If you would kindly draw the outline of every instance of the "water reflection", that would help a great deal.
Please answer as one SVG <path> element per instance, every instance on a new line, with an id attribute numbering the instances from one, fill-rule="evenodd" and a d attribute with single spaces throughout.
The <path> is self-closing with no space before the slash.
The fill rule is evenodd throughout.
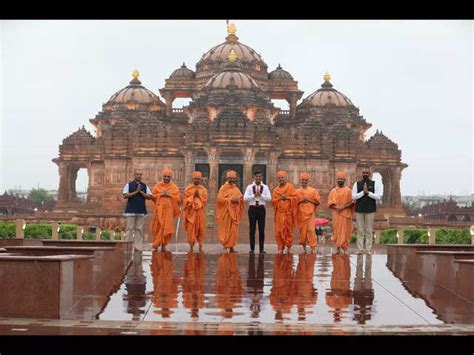
<path id="1" fill-rule="evenodd" d="M 269 300 L 275 312 L 275 320 L 283 321 L 283 314 L 291 312 L 292 298 L 294 297 L 293 276 L 294 273 L 293 268 L 293 253 L 288 253 L 286 254 L 278 254 L 275 256 L 273 273 L 273 283 L 270 295 Z"/>
<path id="2" fill-rule="evenodd" d="M 242 289 L 242 284 L 237 261 L 237 255 L 233 253 L 222 253 L 219 257 L 218 261 L 216 281 L 215 290 L 217 307 L 223 310 L 222 315 L 226 318 L 232 318 L 234 314 L 233 308 L 238 307 L 241 301 Z"/>
<path id="3" fill-rule="evenodd" d="M 173 271 L 174 264 L 173 263 L 172 253 L 168 251 L 164 252 L 153 252 L 152 257 L 151 270 L 153 281 L 154 290 L 153 292 L 152 301 L 155 308 L 161 308 L 161 310 L 157 309 L 153 313 L 161 314 L 163 318 L 169 318 L 174 313 L 173 309 L 178 307 L 178 302 L 177 302 L 179 278 L 174 278 Z"/>
<path id="4" fill-rule="evenodd" d="M 326 304 L 330 307 L 333 314 L 333 321 L 336 323 L 341 322 L 342 314 L 347 312 L 348 307 L 352 304 L 352 292 L 350 289 L 350 281 L 351 271 L 349 255 L 345 254 L 333 254 L 332 257 L 333 269 L 330 284 L 330 291 L 326 293 Z"/>
<path id="5" fill-rule="evenodd" d="M 313 284 L 314 270 L 316 259 L 316 253 L 307 254 L 303 253 L 298 256 L 299 260 L 296 272 L 296 278 L 294 283 L 295 291 L 295 302 L 298 308 L 298 320 L 302 321 L 306 320 L 306 308 L 310 308 L 317 303 L 317 292 L 315 289 Z"/>
<path id="6" fill-rule="evenodd" d="M 357 255 L 356 273 L 354 281 L 353 298 L 354 306 L 354 320 L 357 320 L 358 324 L 365 324 L 366 320 L 370 320 L 373 312 L 374 290 L 373 290 L 371 273 L 372 269 L 372 254 L 365 254 L 365 268 L 364 265 L 364 255 L 362 254 Z"/>
<path id="7" fill-rule="evenodd" d="M 199 309 L 204 308 L 205 306 L 205 298 L 204 296 L 205 292 L 204 288 L 205 274 L 205 257 L 204 253 L 198 253 L 188 252 L 184 267 L 183 294 L 183 306 L 188 309 L 190 309 L 191 318 L 197 320 L 199 317 Z"/>
<path id="8" fill-rule="evenodd" d="M 234 322 L 250 324 L 284 322 L 290 324 L 298 322 L 313 324 L 344 323 L 349 324 L 440 324 L 439 320 L 420 298 L 420 294 L 438 309 L 448 321 L 472 323 L 472 304 L 437 286 L 427 287 L 433 283 L 414 273 L 413 265 L 408 272 L 413 275 L 409 281 L 400 282 L 386 266 L 387 259 L 385 255 L 332 255 L 328 253 L 316 254 L 256 254 L 252 255 L 199 253 L 144 252 L 134 254 L 134 262 L 129 269 L 122 285 L 111 297 L 100 319 L 117 320 L 130 319 L 148 321 L 181 321 L 193 323 L 185 332 L 191 334 L 199 333 L 193 321 L 215 323 L 216 327 L 230 334 L 237 331 L 228 324 Z M 417 293 L 410 293 L 404 288 L 413 290 Z M 320 291 L 325 290 L 322 301 Z M 426 262 L 427 267 L 434 264 Z M 271 269 L 264 269 L 272 264 Z"/>
<path id="9" fill-rule="evenodd" d="M 127 313 L 132 314 L 132 320 L 140 320 L 141 316 L 145 313 L 145 308 L 147 300 L 146 291 L 146 279 L 143 268 L 143 253 L 140 251 L 135 251 L 133 255 L 133 262 L 125 278 L 125 286 L 126 294 L 123 295 L 124 304 Z"/>
<path id="10" fill-rule="evenodd" d="M 258 254 L 258 258 L 257 267 L 255 261 L 257 256 L 254 254 L 249 255 L 248 269 L 248 273 L 247 286 L 249 295 L 251 299 L 251 306 L 250 304 L 251 316 L 253 318 L 258 318 L 261 310 L 261 304 L 263 296 L 264 278 L 264 254 Z"/>

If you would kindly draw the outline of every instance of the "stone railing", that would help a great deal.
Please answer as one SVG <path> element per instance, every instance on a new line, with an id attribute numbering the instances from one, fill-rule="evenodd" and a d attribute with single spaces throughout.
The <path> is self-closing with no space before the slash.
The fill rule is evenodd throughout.
<path id="1" fill-rule="evenodd" d="M 14 220 L 9 219 L 8 221 L 16 224 L 15 232 L 15 239 L 25 239 L 25 231 L 27 224 L 27 220 L 22 218 L 18 218 Z M 110 235 L 110 240 L 116 240 L 116 237 L 120 236 L 120 240 L 124 240 L 125 232 L 123 231 L 106 230 L 102 230 L 98 227 L 95 227 L 95 239 L 100 241 L 102 232 L 109 231 Z M 42 221 L 42 224 L 51 224 L 52 230 L 51 240 L 59 240 L 59 233 L 61 222 L 57 221 L 48 222 Z M 76 240 L 83 240 L 83 235 L 85 231 L 89 226 L 77 224 L 76 231 Z M 71 224 L 68 221 L 67 224 Z"/>
<path id="2" fill-rule="evenodd" d="M 436 233 L 438 228 L 434 226 L 425 226 L 428 230 L 428 245 L 436 245 Z M 404 235 L 406 230 L 412 229 L 414 230 L 418 229 L 414 227 L 408 228 L 397 228 L 397 244 L 405 244 L 405 237 Z M 380 244 L 380 241 L 383 230 L 379 229 L 380 230 L 375 230 L 374 235 L 374 244 Z M 474 224 L 469 227 L 471 238 L 471 244 L 474 244 Z M 441 227 L 452 227 L 451 225 L 447 226 L 445 225 Z"/>
<path id="3" fill-rule="evenodd" d="M 414 216 L 412 217 L 389 217 L 387 221 L 390 226 L 408 226 L 412 225 L 416 226 L 425 227 L 433 226 L 440 227 L 444 227 L 451 228 L 449 227 L 462 228 L 468 228 L 472 225 L 473 221 L 456 221 L 436 220 L 432 220 L 421 217 Z"/>

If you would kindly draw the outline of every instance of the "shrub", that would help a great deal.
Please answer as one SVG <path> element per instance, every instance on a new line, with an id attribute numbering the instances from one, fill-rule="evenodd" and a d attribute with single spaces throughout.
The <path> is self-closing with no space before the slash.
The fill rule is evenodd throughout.
<path id="1" fill-rule="evenodd" d="M 70 240 L 72 239 L 76 239 L 77 229 L 77 225 L 73 224 L 61 224 L 60 226 L 59 235 L 59 239 L 66 239 Z"/>
<path id="2" fill-rule="evenodd" d="M 103 230 L 101 234 L 101 238 L 99 239 L 104 240 L 110 240 L 111 234 L 109 230 Z"/>
<path id="3" fill-rule="evenodd" d="M 381 235 L 380 242 L 382 244 L 392 244 L 397 243 L 397 238 L 396 233 L 397 235 L 397 229 L 384 229 Z"/>
<path id="4" fill-rule="evenodd" d="M 52 233 L 52 228 L 51 224 L 27 224 L 24 231 L 25 239 L 51 239 Z"/>
<path id="5" fill-rule="evenodd" d="M 456 229 L 453 228 L 449 229 L 438 229 L 436 233 L 436 244 L 471 244 L 471 238 L 470 233 L 468 229 Z"/>
<path id="6" fill-rule="evenodd" d="M 357 236 L 356 234 L 352 234 L 350 241 L 350 244 L 355 244 L 357 241 Z"/>
<path id="7" fill-rule="evenodd" d="M 428 244 L 428 240 L 429 238 L 426 229 L 405 229 L 404 232 L 404 243 L 411 244 Z"/>
<path id="8" fill-rule="evenodd" d="M 16 226 L 14 223 L 10 223 L 0 222 L 0 239 L 14 239 L 16 235 Z"/>

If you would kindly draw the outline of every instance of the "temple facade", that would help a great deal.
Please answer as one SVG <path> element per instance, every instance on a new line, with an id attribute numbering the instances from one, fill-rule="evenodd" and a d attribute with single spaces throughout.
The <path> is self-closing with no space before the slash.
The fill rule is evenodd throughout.
<path id="1" fill-rule="evenodd" d="M 161 97 L 143 86 L 136 69 L 129 85 L 113 94 L 94 118 L 90 120 L 96 131 L 93 135 L 83 127 L 66 138 L 59 147 L 59 157 L 52 159 L 59 167 L 59 191 L 57 208 L 73 207 L 120 214 L 123 210 L 122 187 L 132 178 L 135 168 L 144 171 L 143 179 L 151 187 L 161 179 L 161 170 L 166 167 L 173 169 L 175 182 L 182 190 L 191 180 L 191 173 L 195 170 L 202 171 L 212 202 L 229 168 L 238 172 L 238 185 L 242 188 L 252 180 L 253 172 L 258 169 L 263 173 L 265 182 L 272 188 L 276 183 L 276 171 L 285 169 L 289 174 L 289 181 L 298 185 L 299 172 L 309 172 L 312 177 L 310 184 L 318 189 L 324 203 L 331 188 L 335 186 L 335 173 L 340 170 L 346 171 L 349 177 L 348 186 L 361 176 L 361 167 L 370 166 L 373 171 L 381 174 L 384 188 L 382 208 L 402 212 L 400 186 L 402 170 L 408 166 L 401 161 L 401 152 L 396 144 L 379 131 L 367 140 L 366 132 L 373 125 L 366 121 L 349 98 L 334 87 L 329 74 L 324 75 L 320 88 L 304 97 L 292 75 L 280 66 L 269 72 L 267 64 L 255 50 L 239 41 L 235 26 L 231 24 L 224 42 L 208 50 L 196 64 L 194 71 L 183 65 L 173 72 L 159 91 Z M 86 205 L 79 203 L 76 197 L 75 182 L 80 168 L 87 169 L 89 180 Z M 190 105 L 175 109 L 172 102 L 178 98 L 190 98 Z M 271 103 L 275 98 L 288 101 L 289 110 L 282 110 Z"/>

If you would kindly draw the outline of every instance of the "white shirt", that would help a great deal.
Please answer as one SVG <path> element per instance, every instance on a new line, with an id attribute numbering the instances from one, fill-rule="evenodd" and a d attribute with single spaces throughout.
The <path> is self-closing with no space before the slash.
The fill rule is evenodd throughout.
<path id="1" fill-rule="evenodd" d="M 375 200 L 379 200 L 381 199 L 381 195 L 380 186 L 377 182 L 374 182 L 374 188 L 375 192 L 374 193 L 370 191 L 368 192 L 368 196 L 373 199 Z M 364 194 L 363 190 L 358 193 L 357 190 L 357 182 L 355 182 L 353 186 L 352 193 L 352 199 L 357 200 L 364 196 Z"/>
<path id="2" fill-rule="evenodd" d="M 126 213 L 125 213 L 123 214 L 125 217 L 136 216 L 145 216 L 145 214 Z M 124 186 L 123 191 L 123 193 L 129 193 L 129 183 L 128 183 Z M 148 186 L 148 185 L 144 184 L 146 185 L 146 194 L 151 195 L 152 193 Z"/>
<path id="3" fill-rule="evenodd" d="M 249 205 L 252 206 L 256 205 L 256 200 L 255 195 L 253 191 L 253 186 L 254 186 L 259 189 L 261 185 L 262 187 L 263 185 L 263 190 L 261 195 L 258 201 L 260 206 L 261 205 L 265 206 L 265 201 L 271 201 L 272 197 L 269 189 L 268 186 L 262 183 L 260 185 L 256 185 L 254 181 L 252 184 L 248 185 L 245 191 L 244 196 L 244 200 L 245 202 L 249 202 Z"/>

